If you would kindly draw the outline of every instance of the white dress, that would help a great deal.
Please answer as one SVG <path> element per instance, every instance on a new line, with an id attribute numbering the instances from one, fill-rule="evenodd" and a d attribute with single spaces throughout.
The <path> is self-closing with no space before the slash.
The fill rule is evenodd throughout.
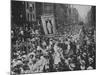
<path id="1" fill-rule="evenodd" d="M 60 53 L 58 51 L 59 49 L 55 44 L 54 49 L 55 53 L 54 54 L 54 64 L 58 64 L 61 60 L 60 59 Z"/>
<path id="2" fill-rule="evenodd" d="M 57 51 L 54 55 L 54 64 L 59 64 L 60 61 L 61 63 L 60 56 L 60 55 Z"/>
<path id="3" fill-rule="evenodd" d="M 51 32 L 51 28 L 52 28 L 50 23 L 48 21 L 47 26 L 47 28 L 49 32 L 50 34 Z"/>

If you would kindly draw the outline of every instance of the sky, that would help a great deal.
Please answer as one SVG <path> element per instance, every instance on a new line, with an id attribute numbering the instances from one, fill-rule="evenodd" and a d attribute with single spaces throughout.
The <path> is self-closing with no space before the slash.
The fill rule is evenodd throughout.
<path id="1" fill-rule="evenodd" d="M 82 20 L 83 19 L 85 22 L 85 19 L 87 15 L 87 14 L 91 8 L 91 6 L 89 5 L 72 5 L 73 7 L 77 9 Z"/>

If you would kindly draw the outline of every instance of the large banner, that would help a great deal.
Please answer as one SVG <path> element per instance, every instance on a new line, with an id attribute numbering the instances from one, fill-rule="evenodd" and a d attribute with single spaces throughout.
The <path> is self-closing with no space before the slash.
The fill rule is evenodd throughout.
<path id="1" fill-rule="evenodd" d="M 41 17 L 42 23 L 45 34 L 55 34 L 56 32 L 55 23 L 54 16 L 52 15 L 44 15 L 42 16 Z"/>

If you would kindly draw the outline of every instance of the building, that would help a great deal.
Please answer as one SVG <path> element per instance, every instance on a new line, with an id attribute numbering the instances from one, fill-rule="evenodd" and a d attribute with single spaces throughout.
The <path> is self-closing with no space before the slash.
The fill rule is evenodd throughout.
<path id="1" fill-rule="evenodd" d="M 45 34 L 55 34 L 56 33 L 55 29 L 56 31 L 55 25 L 54 12 L 54 5 L 51 3 L 46 3 L 32 2 L 27 2 L 27 1 L 23 4 L 25 4 L 26 16 L 26 21 L 30 23 L 39 22 L 40 22 L 40 19 L 42 23 L 41 23 L 43 27 Z"/>
<path id="2" fill-rule="evenodd" d="M 25 2 L 26 15 L 26 20 L 30 22 L 32 22 L 36 21 L 36 11 L 35 2 Z"/>

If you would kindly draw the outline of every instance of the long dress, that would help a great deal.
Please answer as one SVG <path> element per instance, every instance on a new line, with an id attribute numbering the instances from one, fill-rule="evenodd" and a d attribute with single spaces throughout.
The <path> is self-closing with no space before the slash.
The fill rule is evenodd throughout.
<path id="1" fill-rule="evenodd" d="M 55 44 L 54 49 L 55 53 L 54 54 L 54 64 L 57 64 L 55 65 L 59 64 L 60 61 L 61 63 L 60 56 L 60 55 L 58 51 L 58 48 Z"/>
<path id="2" fill-rule="evenodd" d="M 47 28 L 50 34 L 52 33 L 51 28 L 52 30 L 52 27 L 50 23 L 51 22 L 47 22 Z"/>

